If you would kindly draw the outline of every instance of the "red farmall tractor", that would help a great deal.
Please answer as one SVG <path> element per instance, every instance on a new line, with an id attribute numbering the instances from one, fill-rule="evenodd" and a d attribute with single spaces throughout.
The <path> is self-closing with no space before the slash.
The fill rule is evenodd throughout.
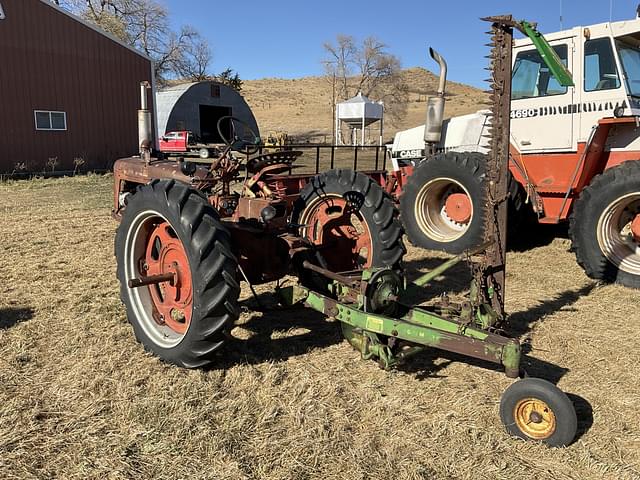
<path id="1" fill-rule="evenodd" d="M 501 420 L 512 435 L 557 446 L 571 443 L 578 427 L 575 410 L 569 398 L 551 382 L 526 376 L 522 368 L 520 343 L 504 333 L 506 210 L 507 174 L 512 30 L 522 26 L 508 17 L 492 17 L 492 110 L 494 129 L 485 166 L 488 180 L 484 184 L 487 211 L 484 243 L 478 248 L 450 260 L 409 284 L 402 272 L 403 234 L 392 199 L 383 189 L 384 171 L 369 175 L 342 168 L 313 176 L 292 174 L 299 153 L 288 149 L 255 156 L 260 140 L 247 124 L 233 117 L 222 117 L 217 127 L 226 144 L 214 158 L 192 160 L 153 158 L 150 149 L 150 114 L 145 105 L 140 113 L 141 155 L 115 162 L 114 216 L 120 221 L 115 244 L 121 295 L 136 336 L 146 349 L 168 362 L 190 368 L 211 365 L 239 315 L 238 299 L 242 280 L 251 286 L 277 280 L 292 274 L 298 281 L 276 289 L 284 305 L 303 304 L 338 321 L 348 342 L 366 359 L 375 359 L 383 368 L 391 368 L 427 348 L 438 348 L 501 365 L 509 378 L 523 377 L 505 390 L 500 407 Z M 408 304 L 406 290 L 423 287 L 457 263 L 474 257 L 473 278 L 467 297 L 460 299 L 438 296 L 419 308 Z M 551 67 L 561 66 L 556 59 L 547 56 Z M 544 41 L 539 48 L 548 53 Z"/>
<path id="2" fill-rule="evenodd" d="M 545 35 L 557 57 L 572 73 L 576 85 L 567 87 L 560 83 L 536 47 L 534 36 L 516 40 L 513 47 L 510 148 L 510 233 L 517 233 L 518 228 L 526 229 L 525 235 L 535 235 L 535 223 L 553 224 L 570 221 L 569 233 L 577 260 L 590 277 L 640 288 L 640 19 L 594 25 Z M 400 132 L 395 136 L 392 153 L 397 181 L 401 185 L 400 206 L 402 221 L 411 242 L 422 247 L 456 253 L 482 243 L 485 199 L 482 186 L 485 175 L 485 157 L 492 120 L 487 110 L 447 120 L 440 136 L 441 117 L 428 115 L 427 125 Z M 439 97 L 444 97 L 444 85 L 441 81 Z"/>
<path id="3" fill-rule="evenodd" d="M 171 159 L 150 158 L 148 150 L 139 157 L 118 160 L 115 166 L 115 215 L 121 222 L 116 239 L 116 251 L 123 298 L 138 339 L 150 350 L 166 360 L 187 367 L 206 365 L 223 339 L 223 332 L 238 315 L 239 282 L 243 280 L 255 285 L 278 280 L 289 274 L 297 274 L 303 282 L 313 284 L 316 273 L 301 266 L 306 261 L 333 272 L 344 272 L 375 267 L 398 268 L 404 252 L 401 229 L 392 202 L 369 176 L 349 170 L 334 170 L 315 176 L 290 174 L 298 152 L 284 151 L 255 156 L 245 163 L 244 159 L 257 151 L 261 140 L 244 121 L 232 117 L 222 117 L 218 123 L 219 133 L 226 143 L 220 155 L 205 163 Z M 143 125 L 143 139 L 149 139 L 148 128 Z M 233 131 L 233 138 L 225 139 L 226 131 Z"/>

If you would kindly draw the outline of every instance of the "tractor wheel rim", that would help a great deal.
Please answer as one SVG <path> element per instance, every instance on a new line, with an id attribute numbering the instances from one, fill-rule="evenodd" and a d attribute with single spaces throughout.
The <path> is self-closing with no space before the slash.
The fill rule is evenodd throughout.
<path id="1" fill-rule="evenodd" d="M 640 243 L 640 214 L 637 214 L 633 221 L 631 223 L 631 232 L 636 242 Z"/>
<path id="2" fill-rule="evenodd" d="M 329 269 L 335 272 L 342 272 L 371 267 L 373 260 L 373 244 L 371 234 L 367 224 L 359 210 L 353 206 L 340 195 L 332 194 L 326 194 L 314 199 L 305 209 L 299 223 L 303 225 L 301 235 L 317 246 L 327 247 L 319 250 Z"/>
<path id="3" fill-rule="evenodd" d="M 416 198 L 414 214 L 419 227 L 426 235 L 436 241 L 443 242 L 451 242 L 457 240 L 465 234 L 473 219 L 473 206 L 469 192 L 462 184 L 450 178 L 436 178 L 422 186 Z"/>
<path id="4" fill-rule="evenodd" d="M 193 298 L 191 273 L 186 250 L 168 220 L 155 211 L 146 211 L 140 213 L 133 221 L 127 235 L 125 247 L 125 281 L 136 278 L 167 273 L 174 273 L 175 282 L 162 282 L 158 284 L 129 289 L 132 307 L 140 325 L 150 339 L 163 348 L 170 348 L 179 344 L 187 332 L 191 321 Z"/>
<path id="5" fill-rule="evenodd" d="M 599 219 L 597 230 L 597 238 L 599 246 L 603 254 L 615 267 L 624 272 L 634 275 L 640 275 L 640 235 L 638 235 L 640 228 L 640 192 L 635 192 L 623 196 L 615 200 L 604 210 Z"/>
<path id="6" fill-rule="evenodd" d="M 514 408 L 514 417 L 516 425 L 521 432 L 533 439 L 540 440 L 548 438 L 555 432 L 556 426 L 556 418 L 554 413 L 547 403 L 537 398 L 526 398 L 519 401 Z"/>

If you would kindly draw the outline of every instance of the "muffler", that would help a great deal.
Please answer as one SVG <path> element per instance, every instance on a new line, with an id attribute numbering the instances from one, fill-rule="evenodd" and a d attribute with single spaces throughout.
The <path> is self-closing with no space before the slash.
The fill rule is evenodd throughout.
<path id="1" fill-rule="evenodd" d="M 151 111 L 148 106 L 148 92 L 151 88 L 149 81 L 144 81 L 140 83 L 141 104 L 141 108 L 138 112 L 139 147 L 141 157 L 145 159 L 149 159 L 151 154 L 152 146 L 152 118 Z"/>
<path id="2" fill-rule="evenodd" d="M 447 64 L 443 57 L 436 51 L 432 48 L 429 48 L 430 55 L 439 65 L 440 69 L 437 96 L 431 97 L 427 100 L 427 107 L 424 136 L 425 143 L 432 145 L 439 143 L 441 139 L 444 116 L 446 86 Z"/>

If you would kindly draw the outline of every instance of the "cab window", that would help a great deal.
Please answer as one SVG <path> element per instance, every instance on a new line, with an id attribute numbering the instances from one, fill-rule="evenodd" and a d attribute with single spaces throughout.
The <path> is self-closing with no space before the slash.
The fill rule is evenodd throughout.
<path id="1" fill-rule="evenodd" d="M 585 75 L 584 78 L 584 88 L 586 92 L 616 89 L 620 87 L 620 81 L 613 53 L 612 45 L 609 38 L 601 38 L 592 40 L 586 41 L 584 47 L 585 51 L 584 66 Z"/>
<path id="2" fill-rule="evenodd" d="M 521 52 L 517 54 L 512 77 L 512 100 L 540 97 L 563 94 L 567 92 L 567 87 L 560 84 L 549 70 L 537 50 L 534 49 Z M 564 65 L 567 66 L 567 44 L 554 46 L 553 48 L 558 55 Z"/>

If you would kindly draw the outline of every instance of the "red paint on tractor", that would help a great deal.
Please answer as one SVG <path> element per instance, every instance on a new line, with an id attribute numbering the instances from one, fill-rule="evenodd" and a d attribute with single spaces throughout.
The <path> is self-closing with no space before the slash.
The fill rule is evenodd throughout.
<path id="1" fill-rule="evenodd" d="M 461 224 L 465 224 L 470 221 L 472 214 L 472 206 L 471 201 L 465 193 L 452 193 L 447 198 L 445 204 L 445 210 L 448 217 L 455 222 Z"/>
<path id="2" fill-rule="evenodd" d="M 342 272 L 371 267 L 373 242 L 366 223 L 362 218 L 357 208 L 353 208 L 344 198 L 332 197 L 318 203 L 305 219 L 308 226 L 306 234 L 307 239 L 319 247 L 319 251 L 326 263 L 326 268 L 334 272 Z"/>
<path id="3" fill-rule="evenodd" d="M 640 242 L 640 214 L 637 214 L 631 224 L 631 232 L 636 242 Z"/>
<path id="4" fill-rule="evenodd" d="M 541 208 L 543 215 L 539 218 L 540 223 L 557 223 L 567 219 L 571 212 L 573 202 L 584 188 L 589 185 L 595 176 L 610 168 L 614 167 L 627 160 L 640 160 L 640 151 L 605 151 L 605 145 L 611 129 L 614 125 L 636 123 L 635 117 L 624 117 L 620 118 L 604 118 L 600 120 L 588 146 L 586 142 L 578 142 L 577 151 L 561 153 L 543 153 L 521 154 L 513 144 L 510 148 L 510 170 L 514 177 L 525 189 Z"/>
<path id="5" fill-rule="evenodd" d="M 187 331 L 192 315 L 192 279 L 187 255 L 183 245 L 168 222 L 162 222 L 155 227 L 149 236 L 144 262 L 141 274 L 148 276 L 152 276 L 169 273 L 173 273 L 175 281 L 171 282 L 162 282 L 148 287 L 158 316 L 155 320 L 161 324 L 165 324 L 177 333 L 183 334 Z"/>

